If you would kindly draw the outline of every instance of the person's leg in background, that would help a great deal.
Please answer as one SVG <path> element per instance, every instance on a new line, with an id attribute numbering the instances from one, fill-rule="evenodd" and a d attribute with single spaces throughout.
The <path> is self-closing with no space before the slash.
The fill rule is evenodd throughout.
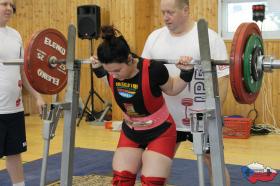
<path id="1" fill-rule="evenodd" d="M 1 115 L 1 129 L 6 132 L 3 138 L 1 138 L 1 149 L 3 145 L 3 151 L 1 151 L 0 156 L 6 156 L 6 167 L 12 182 L 14 186 L 23 186 L 25 185 L 24 180 L 24 175 L 22 161 L 21 157 L 21 153 L 27 151 L 26 134 L 25 127 L 24 112 L 20 112 L 16 113 L 10 114 L 5 114 Z"/>
<path id="2" fill-rule="evenodd" d="M 177 131 L 177 141 L 175 151 L 176 149 L 176 152 L 179 147 L 181 142 L 184 141 L 188 141 L 193 142 L 193 138 L 191 132 L 185 132 Z M 204 163 L 206 164 L 208 171 L 210 182 L 212 186 L 213 186 L 213 180 L 212 167 L 211 160 L 210 151 L 204 155 Z M 230 176 L 227 168 L 225 165 L 225 172 L 226 182 L 226 186 L 230 186 L 231 185 Z"/>
<path id="3" fill-rule="evenodd" d="M 213 178 L 212 169 L 211 158 L 210 154 L 205 154 L 204 157 L 204 161 L 207 166 L 208 170 L 208 172 L 210 180 L 211 185 L 213 186 Z M 226 182 L 226 186 L 230 186 L 231 185 L 230 180 L 230 176 L 227 168 L 225 165 L 225 174 Z"/>
<path id="4" fill-rule="evenodd" d="M 20 153 L 16 155 L 6 156 L 6 167 L 7 169 L 13 184 L 17 186 L 24 186 L 24 176 L 22 162 Z"/>

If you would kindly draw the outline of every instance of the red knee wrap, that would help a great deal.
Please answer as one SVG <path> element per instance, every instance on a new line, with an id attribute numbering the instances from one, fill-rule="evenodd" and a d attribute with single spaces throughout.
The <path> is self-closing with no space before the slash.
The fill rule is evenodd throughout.
<path id="1" fill-rule="evenodd" d="M 142 175 L 141 178 L 142 186 L 164 186 L 166 179 L 167 178 L 155 177 L 146 177 Z"/>
<path id="2" fill-rule="evenodd" d="M 136 174 L 132 174 L 131 172 L 127 171 L 113 171 L 113 175 L 114 175 L 112 182 L 112 185 L 115 186 L 134 186 L 136 178 Z"/>

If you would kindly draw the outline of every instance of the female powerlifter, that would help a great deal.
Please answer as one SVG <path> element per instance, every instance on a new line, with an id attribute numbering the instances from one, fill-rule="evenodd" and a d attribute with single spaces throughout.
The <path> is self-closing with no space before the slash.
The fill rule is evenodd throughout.
<path id="1" fill-rule="evenodd" d="M 141 169 L 141 181 L 143 186 L 157 186 L 164 185 L 169 174 L 175 150 L 176 140 L 176 129 L 175 124 L 166 106 L 162 93 L 163 92 L 169 95 L 176 95 L 182 91 L 192 79 L 193 73 L 193 65 L 188 64 L 193 58 L 187 57 L 181 58 L 176 65 L 181 70 L 180 77 L 170 77 L 166 68 L 162 62 L 155 61 L 141 58 L 131 53 L 130 48 L 124 38 L 117 29 L 112 26 L 103 26 L 101 29 L 101 34 L 103 41 L 98 47 L 97 52 L 97 57 L 93 58 L 93 70 L 98 78 L 106 76 L 115 99 L 118 105 L 122 110 L 124 117 L 118 145 L 113 158 L 113 175 L 112 186 L 134 186 L 137 172 Z"/>

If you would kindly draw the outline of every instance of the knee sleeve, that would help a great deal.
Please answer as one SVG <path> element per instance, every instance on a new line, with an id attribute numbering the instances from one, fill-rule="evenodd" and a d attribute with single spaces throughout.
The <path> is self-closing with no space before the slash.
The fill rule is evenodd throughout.
<path id="1" fill-rule="evenodd" d="M 167 178 L 157 177 L 146 177 L 142 175 L 141 178 L 141 180 L 142 186 L 164 186 L 166 179 Z"/>
<path id="2" fill-rule="evenodd" d="M 115 186 L 134 186 L 136 178 L 136 174 L 134 174 L 128 171 L 113 171 L 113 176 L 112 185 Z"/>

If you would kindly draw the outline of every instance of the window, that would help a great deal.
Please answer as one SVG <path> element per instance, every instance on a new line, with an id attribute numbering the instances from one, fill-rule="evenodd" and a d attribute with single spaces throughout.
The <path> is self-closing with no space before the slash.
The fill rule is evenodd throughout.
<path id="1" fill-rule="evenodd" d="M 233 39 L 233 35 L 239 25 L 243 22 L 253 22 L 253 17 L 252 6 L 254 5 L 265 4 L 265 18 L 263 22 L 258 21 L 257 23 L 262 32 L 263 39 L 280 39 L 280 0 L 219 0 L 219 32 L 224 39 L 228 40 Z"/>

